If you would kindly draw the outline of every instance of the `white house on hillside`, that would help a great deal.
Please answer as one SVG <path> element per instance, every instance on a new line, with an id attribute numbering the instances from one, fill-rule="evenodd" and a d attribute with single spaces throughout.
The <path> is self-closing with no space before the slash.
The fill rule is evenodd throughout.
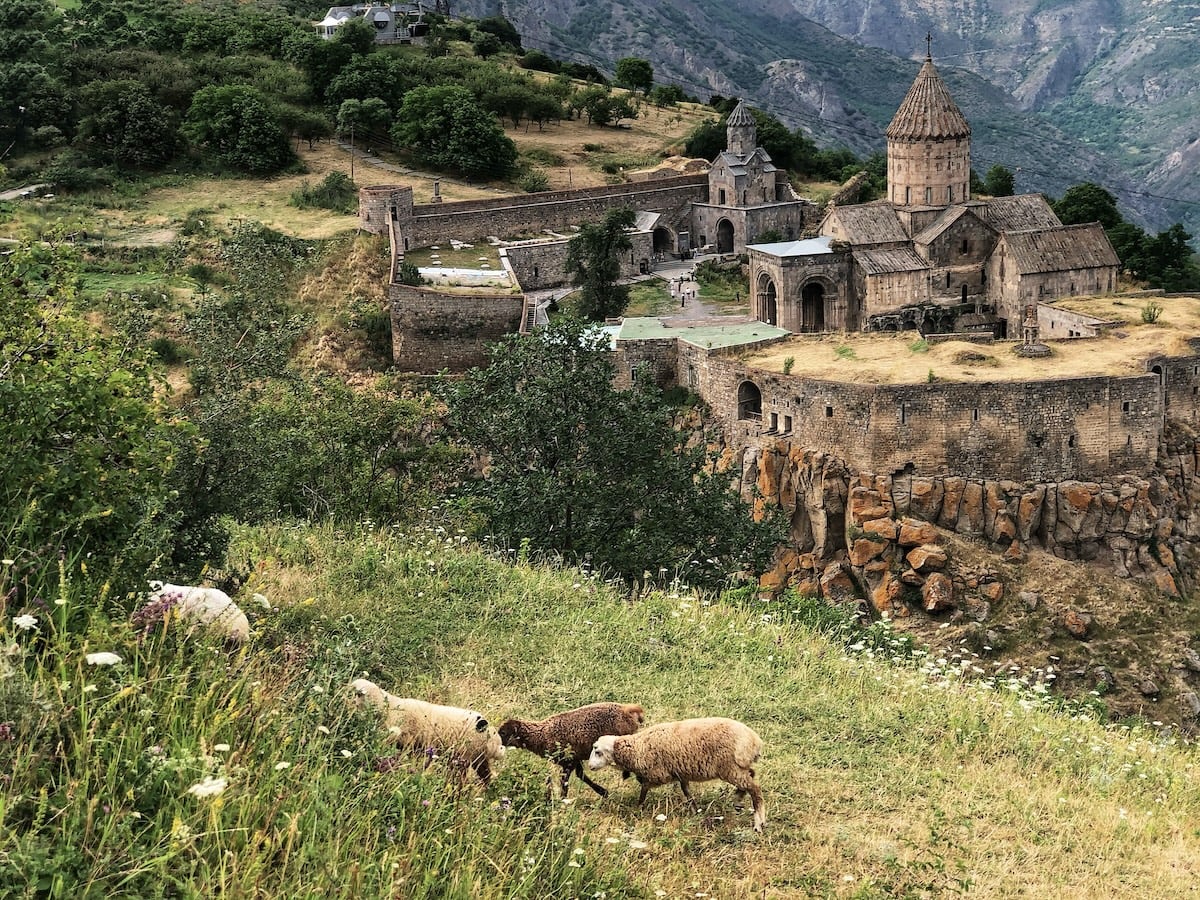
<path id="1" fill-rule="evenodd" d="M 428 23 L 424 21 L 425 8 L 419 0 L 408 3 L 378 4 L 361 4 L 331 7 L 321 21 L 313 24 L 317 34 L 324 39 L 331 39 L 342 24 L 353 18 L 363 18 L 375 28 L 375 42 L 385 44 L 418 42 L 428 33 Z"/>

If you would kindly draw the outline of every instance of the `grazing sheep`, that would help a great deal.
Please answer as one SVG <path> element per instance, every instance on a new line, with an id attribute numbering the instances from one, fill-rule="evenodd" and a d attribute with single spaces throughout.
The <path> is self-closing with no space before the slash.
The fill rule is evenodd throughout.
<path id="1" fill-rule="evenodd" d="M 603 702 L 592 704 L 551 716 L 539 722 L 509 719 L 500 726 L 499 734 L 504 746 L 523 749 L 555 762 L 562 768 L 561 787 L 563 798 L 567 795 L 569 781 L 573 771 L 586 784 L 602 797 L 607 797 L 607 790 L 587 777 L 583 769 L 583 762 L 587 759 L 596 740 L 603 735 L 627 735 L 636 731 L 644 721 L 644 711 L 640 705 Z"/>
<path id="2" fill-rule="evenodd" d="M 643 804 L 651 787 L 677 782 L 686 798 L 697 808 L 688 788 L 688 783 L 720 779 L 734 786 L 737 801 L 749 792 L 753 803 L 755 831 L 761 831 L 766 819 L 762 792 L 755 779 L 754 763 L 760 758 L 763 741 L 751 728 L 735 720 L 713 717 L 662 723 L 628 736 L 606 736 L 596 739 L 588 763 L 594 771 L 612 763 L 623 770 L 623 778 L 634 773 L 641 785 L 639 805 Z"/>
<path id="3" fill-rule="evenodd" d="M 224 592 L 215 588 L 173 585 L 159 581 L 149 581 L 150 591 L 147 604 L 132 615 L 134 624 L 148 629 L 160 621 L 164 621 L 173 616 L 193 630 L 197 628 L 206 630 L 237 645 L 247 640 L 250 628 L 248 618 L 238 605 Z"/>
<path id="4" fill-rule="evenodd" d="M 500 760 L 505 752 L 499 736 L 480 713 L 462 708 L 433 704 L 417 699 L 397 697 L 368 680 L 360 678 L 351 683 L 358 704 L 372 706 L 384 712 L 387 725 L 394 741 L 403 748 L 421 751 L 432 748 L 449 752 L 455 758 L 472 767 L 483 783 L 488 784 L 491 778 L 491 762 Z"/>

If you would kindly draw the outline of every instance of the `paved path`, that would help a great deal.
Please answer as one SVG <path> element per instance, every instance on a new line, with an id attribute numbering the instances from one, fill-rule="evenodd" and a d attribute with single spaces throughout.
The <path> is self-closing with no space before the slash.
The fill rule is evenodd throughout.
<path id="1" fill-rule="evenodd" d="M 20 199 L 34 194 L 38 191 L 52 186 L 47 183 L 40 183 L 0 192 L 0 201 Z"/>

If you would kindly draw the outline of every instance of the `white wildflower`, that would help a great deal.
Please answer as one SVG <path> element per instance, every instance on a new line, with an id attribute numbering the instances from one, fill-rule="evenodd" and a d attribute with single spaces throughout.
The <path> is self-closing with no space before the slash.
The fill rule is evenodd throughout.
<path id="1" fill-rule="evenodd" d="M 24 614 L 12 617 L 12 623 L 15 628 L 22 631 L 37 630 L 37 617 L 30 614 Z"/>
<path id="2" fill-rule="evenodd" d="M 88 684 L 82 688 L 83 693 L 95 693 L 98 689 L 97 685 L 93 684 Z"/>
<path id="3" fill-rule="evenodd" d="M 631 840 L 629 843 L 629 847 L 634 850 L 639 850 L 646 849 L 648 845 L 647 843 L 642 841 L 636 840 Z"/>
<path id="4" fill-rule="evenodd" d="M 225 790 L 228 785 L 227 779 L 223 777 L 206 777 L 201 781 L 191 786 L 186 792 L 199 798 L 206 798 L 220 795 Z"/>
<path id="5" fill-rule="evenodd" d="M 252 598 L 253 602 L 266 610 L 270 610 L 271 608 L 269 601 L 262 593 L 253 593 Z"/>
<path id="6" fill-rule="evenodd" d="M 667 818 L 665 814 L 661 813 L 655 816 L 656 821 L 661 822 L 665 822 Z"/>
<path id="7" fill-rule="evenodd" d="M 221 753 L 228 752 L 231 748 L 229 744 L 225 743 L 219 743 L 214 745 L 213 750 L 215 752 Z"/>
<path id="8" fill-rule="evenodd" d="M 281 771 L 285 770 L 291 766 L 291 763 L 287 761 L 281 761 L 276 763 L 274 767 L 274 771 Z"/>
<path id="9" fill-rule="evenodd" d="M 326 726 L 320 724 L 316 729 L 318 733 L 325 735 L 330 735 L 330 729 Z"/>
<path id="10" fill-rule="evenodd" d="M 96 665 L 100 666 L 115 665 L 121 663 L 122 659 L 118 654 L 110 652 L 98 652 L 85 655 L 87 665 Z"/>
<path id="11" fill-rule="evenodd" d="M 339 752 L 343 758 L 350 758 L 353 754 L 351 750 L 347 749 L 343 749 Z"/>

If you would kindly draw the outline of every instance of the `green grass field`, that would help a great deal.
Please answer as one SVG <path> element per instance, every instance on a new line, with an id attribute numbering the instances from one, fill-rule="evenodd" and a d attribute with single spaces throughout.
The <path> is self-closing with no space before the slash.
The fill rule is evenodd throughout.
<path id="1" fill-rule="evenodd" d="M 957 673 L 983 667 L 967 650 L 933 660 L 887 629 L 852 634 L 838 615 L 794 598 L 764 603 L 748 592 L 719 599 L 669 587 L 628 596 L 591 574 L 512 562 L 474 547 L 450 528 L 349 530 L 283 525 L 240 532 L 230 565 L 254 573 L 241 596 L 255 631 L 249 646 L 233 652 L 173 634 L 138 640 L 116 611 L 129 601 L 97 594 L 81 579 L 37 614 L 36 632 L 4 620 L 0 758 L 0 896 L 807 897 L 1189 897 L 1200 872 L 1200 799 L 1195 750 L 1152 728 L 1103 729 L 1079 707 L 1063 708 L 1044 691 L 1041 674 L 966 681 Z M 636 785 L 606 771 L 596 776 L 613 791 L 605 801 L 574 784 L 568 803 L 545 799 L 546 762 L 512 749 L 491 787 L 461 786 L 436 763 L 394 758 L 368 715 L 351 710 L 344 686 L 362 674 L 397 693 L 477 708 L 495 723 L 510 715 L 539 717 L 587 702 L 610 699 L 643 703 L 651 723 L 698 715 L 729 715 L 752 725 L 766 741 L 760 771 L 769 822 L 760 836 L 720 782 L 692 787 L 701 811 L 688 809 L 676 788 L 658 787 L 639 810 Z M 120 666 L 86 665 L 84 654 L 116 651 Z M 90 623 L 66 633 L 55 623 L 83 617 Z M 264 593 L 270 611 L 249 598 Z"/>

